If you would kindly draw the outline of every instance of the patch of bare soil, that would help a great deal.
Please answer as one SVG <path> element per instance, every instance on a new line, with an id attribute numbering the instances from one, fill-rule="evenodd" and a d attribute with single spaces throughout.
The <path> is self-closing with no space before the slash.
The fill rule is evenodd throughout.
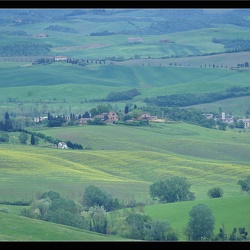
<path id="1" fill-rule="evenodd" d="M 90 49 L 104 47 L 109 46 L 109 44 L 99 43 L 95 44 L 88 44 L 76 46 L 69 46 L 57 47 L 52 50 L 56 51 L 64 51 L 79 50 Z"/>

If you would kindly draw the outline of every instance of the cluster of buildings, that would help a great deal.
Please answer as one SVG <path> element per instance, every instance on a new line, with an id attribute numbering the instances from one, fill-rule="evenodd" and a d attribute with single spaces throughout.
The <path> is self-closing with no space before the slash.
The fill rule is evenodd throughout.
<path id="1" fill-rule="evenodd" d="M 209 114 L 205 114 L 205 116 L 209 119 L 219 120 L 226 123 L 231 124 L 229 123 L 234 123 L 235 121 L 235 120 L 233 116 L 226 115 L 225 112 L 222 112 L 221 117 L 214 117 L 214 115 L 210 113 Z M 244 128 L 249 128 L 250 126 L 250 118 L 240 118 L 242 119 L 238 119 L 236 122 L 242 121 L 244 126 Z"/>

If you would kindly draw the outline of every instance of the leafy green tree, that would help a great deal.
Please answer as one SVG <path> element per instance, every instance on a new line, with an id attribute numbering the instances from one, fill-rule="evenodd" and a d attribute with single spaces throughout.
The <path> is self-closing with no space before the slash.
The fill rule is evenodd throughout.
<path id="1" fill-rule="evenodd" d="M 86 111 L 83 115 L 82 117 L 85 118 L 90 118 L 90 115 L 88 111 Z"/>
<path id="2" fill-rule="evenodd" d="M 193 207 L 189 213 L 189 221 L 187 225 L 185 233 L 186 233 L 188 240 L 195 241 L 209 240 L 212 238 L 214 229 L 215 219 L 210 208 L 207 205 L 203 204 L 198 204 Z"/>
<path id="3" fill-rule="evenodd" d="M 20 143 L 22 144 L 26 144 L 28 139 L 28 135 L 24 132 L 21 132 L 18 138 L 19 138 Z"/>
<path id="4" fill-rule="evenodd" d="M 209 198 L 219 198 L 223 196 L 223 189 L 219 187 L 216 187 L 209 189 L 207 193 Z"/>
<path id="5" fill-rule="evenodd" d="M 236 123 L 236 127 L 239 128 L 243 129 L 244 128 L 244 124 L 242 120 L 240 120 Z"/>
<path id="6" fill-rule="evenodd" d="M 131 214 L 127 216 L 126 221 L 129 227 L 129 238 L 143 240 L 144 238 L 145 231 L 145 227 L 147 227 L 147 223 L 152 220 L 149 216 L 139 212 L 134 212 L 136 213 L 131 213 Z"/>
<path id="7" fill-rule="evenodd" d="M 8 134 L 4 132 L 5 133 L 1 133 L 0 136 L 0 142 L 9 142 L 9 135 Z"/>
<path id="8" fill-rule="evenodd" d="M 250 190 L 250 175 L 247 176 L 243 179 L 238 180 L 237 184 L 241 186 L 241 190 L 244 192 L 248 192 L 249 194 Z"/>
<path id="9" fill-rule="evenodd" d="M 93 185 L 89 185 L 91 186 L 86 187 L 84 191 L 83 198 L 83 205 L 87 207 L 87 208 L 95 206 L 102 206 L 104 207 L 106 211 L 110 211 L 116 209 L 120 207 L 118 199 L 113 199 L 112 195 L 108 193 Z"/>
<path id="10" fill-rule="evenodd" d="M 156 241 L 177 241 L 178 239 L 178 238 L 176 234 L 171 227 L 169 223 L 165 221 L 153 220 L 149 222 L 145 230 L 145 234 L 144 238 L 145 240 Z"/>
<path id="11" fill-rule="evenodd" d="M 93 231 L 100 233 L 106 234 L 107 232 L 107 216 L 106 211 L 103 206 L 92 206 L 94 207 L 90 207 L 86 215 L 85 216 L 85 221 L 87 221 L 89 226 L 89 228 L 85 228 L 88 230 Z M 86 222 L 85 223 L 86 225 Z"/>
<path id="12" fill-rule="evenodd" d="M 177 202 L 189 200 L 194 200 L 195 198 L 194 193 L 189 190 L 191 186 L 192 185 L 188 183 L 186 178 L 185 177 L 181 177 L 175 176 L 177 177 L 171 177 L 165 180 L 154 183 L 150 186 L 150 194 L 153 199 L 157 199 L 157 198 L 163 203 Z"/>

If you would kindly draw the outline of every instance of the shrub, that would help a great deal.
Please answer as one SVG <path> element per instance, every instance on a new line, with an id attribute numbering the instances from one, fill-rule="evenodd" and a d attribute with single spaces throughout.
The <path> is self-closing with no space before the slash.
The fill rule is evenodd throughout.
<path id="1" fill-rule="evenodd" d="M 207 193 L 209 198 L 219 198 L 223 196 L 223 192 L 222 188 L 218 187 L 214 187 L 214 188 L 209 189 Z"/>

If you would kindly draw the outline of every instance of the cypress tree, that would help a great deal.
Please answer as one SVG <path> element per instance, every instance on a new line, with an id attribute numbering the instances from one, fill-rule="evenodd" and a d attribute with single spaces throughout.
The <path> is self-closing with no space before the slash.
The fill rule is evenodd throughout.
<path id="1" fill-rule="evenodd" d="M 31 145 L 35 145 L 35 138 L 33 133 L 31 136 Z"/>

